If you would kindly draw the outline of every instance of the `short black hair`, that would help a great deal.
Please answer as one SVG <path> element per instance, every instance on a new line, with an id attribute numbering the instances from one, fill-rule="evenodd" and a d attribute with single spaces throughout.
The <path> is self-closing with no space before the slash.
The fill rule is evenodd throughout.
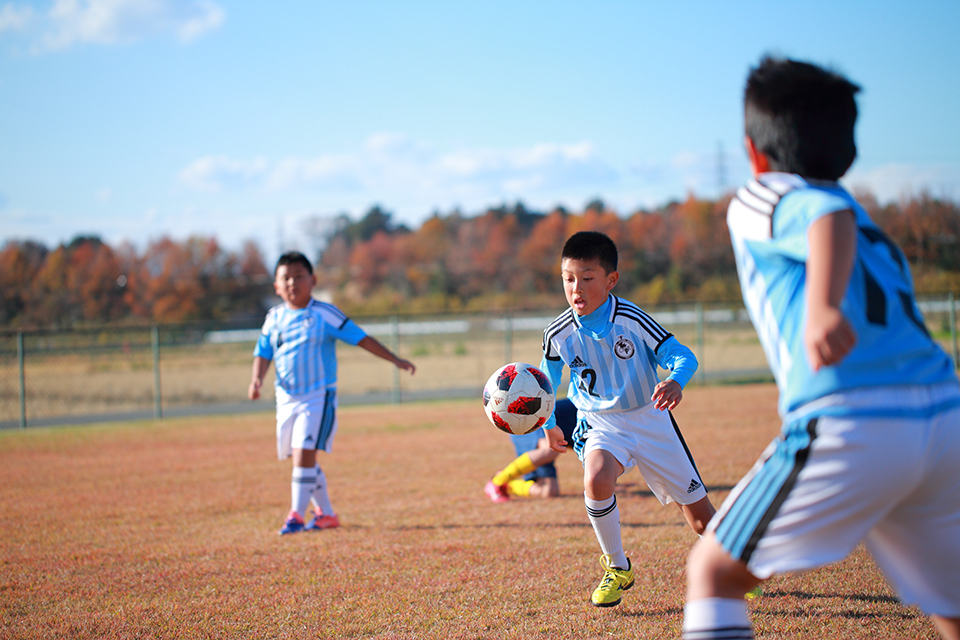
<path id="1" fill-rule="evenodd" d="M 855 97 L 861 88 L 839 74 L 809 63 L 784 58 L 765 56 L 749 74 L 744 94 L 745 134 L 768 159 L 772 170 L 798 174 L 804 177 L 835 181 L 845 174 L 856 157 L 854 128 L 858 113 Z"/>
<path id="2" fill-rule="evenodd" d="M 296 251 L 290 251 L 281 255 L 275 267 L 275 275 L 281 266 L 296 264 L 300 264 L 304 266 L 310 274 L 313 274 L 313 269 L 312 265 L 305 255 Z"/>
<path id="3" fill-rule="evenodd" d="M 608 274 L 617 270 L 618 262 L 618 252 L 615 243 L 605 234 L 595 231 L 582 231 L 574 234 L 565 242 L 560 259 L 589 260 L 598 260 L 601 266 Z"/>

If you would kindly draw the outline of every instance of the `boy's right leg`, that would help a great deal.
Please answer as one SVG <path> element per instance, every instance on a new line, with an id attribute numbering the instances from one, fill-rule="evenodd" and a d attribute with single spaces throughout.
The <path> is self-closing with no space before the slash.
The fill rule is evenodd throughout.
<path id="1" fill-rule="evenodd" d="M 293 449 L 293 466 L 291 478 L 291 509 L 283 528 L 279 531 L 280 535 L 296 533 L 304 530 L 304 516 L 317 483 L 316 450 Z"/>
<path id="2" fill-rule="evenodd" d="M 584 476 L 585 504 L 589 520 L 593 527 L 602 551 L 601 563 L 604 568 L 604 575 L 599 585 L 592 594 L 591 601 L 595 606 L 606 607 L 620 604 L 622 592 L 632 587 L 635 582 L 631 564 L 623 551 L 619 512 L 614 491 L 617 478 L 623 473 L 623 465 L 608 451 L 596 449 L 587 453 L 584 459 Z"/>

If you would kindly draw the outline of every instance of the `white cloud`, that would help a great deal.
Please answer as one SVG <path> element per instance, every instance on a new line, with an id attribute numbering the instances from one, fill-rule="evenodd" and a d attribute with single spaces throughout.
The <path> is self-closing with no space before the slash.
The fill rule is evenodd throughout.
<path id="1" fill-rule="evenodd" d="M 398 134 L 379 133 L 369 136 L 356 152 L 342 154 L 328 154 L 309 158 L 289 157 L 268 163 L 260 159 L 252 161 L 221 156 L 200 158 L 181 171 L 180 180 L 192 189 L 207 191 L 231 188 L 243 188 L 276 191 L 314 189 L 369 192 L 374 199 L 391 198 L 419 198 L 435 201 L 482 195 L 494 199 L 522 197 L 532 191 L 543 191 L 581 185 L 603 185 L 617 181 L 618 173 L 600 158 L 592 144 L 585 142 L 573 144 L 538 144 L 527 148 L 505 149 L 463 149 L 447 153 L 440 153 L 423 143 Z"/>
<path id="2" fill-rule="evenodd" d="M 893 163 L 864 169 L 856 167 L 841 181 L 852 189 L 865 189 L 874 194 L 879 202 L 885 203 L 925 192 L 935 197 L 952 200 L 960 199 L 960 167 L 953 165 L 922 165 Z"/>
<path id="3" fill-rule="evenodd" d="M 109 45 L 130 43 L 164 33 L 173 33 L 183 42 L 189 42 L 210 31 L 217 29 L 224 21 L 225 11 L 218 5 L 206 0 L 56 0 L 45 18 L 45 26 L 38 50 L 62 50 L 80 43 Z"/>
<path id="4" fill-rule="evenodd" d="M 204 192 L 218 192 L 226 188 L 236 188 L 262 182 L 267 170 L 267 162 L 261 158 L 255 158 L 251 160 L 236 160 L 224 155 L 208 156 L 197 159 L 182 170 L 179 177 L 182 182 L 193 190 Z"/>
<path id="5" fill-rule="evenodd" d="M 190 42 L 200 37 L 206 33 L 217 29 L 221 26 L 226 16 L 225 11 L 213 2 L 205 1 L 195 3 L 198 12 L 184 16 L 182 20 L 176 23 L 176 31 L 180 40 L 184 42 Z"/>
<path id="6" fill-rule="evenodd" d="M 33 10 L 29 7 L 18 8 L 12 3 L 8 3 L 0 8 L 0 33 L 7 31 L 15 31 L 24 29 L 33 18 Z"/>

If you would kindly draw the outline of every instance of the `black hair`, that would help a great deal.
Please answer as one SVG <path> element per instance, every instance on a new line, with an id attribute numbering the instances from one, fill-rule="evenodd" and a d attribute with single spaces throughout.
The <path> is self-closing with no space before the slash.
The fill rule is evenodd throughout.
<path id="1" fill-rule="evenodd" d="M 749 74 L 744 94 L 745 134 L 768 159 L 772 170 L 798 174 L 804 177 L 825 180 L 838 180 L 851 166 L 856 156 L 854 128 L 858 113 L 855 98 L 861 88 L 839 74 L 809 63 L 783 58 L 765 56 Z"/>
<path id="2" fill-rule="evenodd" d="M 282 266 L 294 264 L 302 264 L 310 274 L 313 274 L 313 269 L 312 265 L 305 255 L 299 252 L 291 251 L 281 255 L 276 265 L 275 272 Z"/>
<path id="3" fill-rule="evenodd" d="M 560 259 L 591 260 L 598 260 L 601 266 L 608 274 L 617 270 L 618 262 L 618 252 L 615 243 L 605 234 L 595 231 L 582 231 L 574 234 L 565 242 Z"/>

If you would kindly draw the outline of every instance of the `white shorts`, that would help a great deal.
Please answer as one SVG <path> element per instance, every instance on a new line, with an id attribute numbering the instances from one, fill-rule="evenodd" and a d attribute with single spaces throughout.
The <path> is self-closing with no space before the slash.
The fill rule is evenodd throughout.
<path id="1" fill-rule="evenodd" d="M 595 413 L 580 411 L 577 427 L 574 434 L 574 449 L 582 462 L 590 451 L 598 449 L 610 452 L 627 469 L 636 466 L 651 490 L 663 505 L 673 501 L 681 505 L 692 504 L 704 498 L 707 492 L 689 451 L 671 413 L 656 409 L 651 402 L 640 408 L 614 413 Z"/>
<path id="2" fill-rule="evenodd" d="M 834 395 L 809 404 L 787 417 L 780 436 L 773 441 L 747 476 L 736 486 L 709 525 L 722 546 L 760 579 L 775 573 L 806 570 L 843 559 L 863 540 L 905 604 L 917 604 L 925 613 L 951 617 L 960 616 L 960 389 L 953 383 L 931 387 L 904 387 L 863 390 Z"/>
<path id="3" fill-rule="evenodd" d="M 293 449 L 320 450 L 330 452 L 334 435 L 337 429 L 336 407 L 337 403 L 337 393 L 335 388 L 300 396 L 292 397 L 277 389 L 277 449 L 278 459 L 282 460 L 291 457 Z"/>

